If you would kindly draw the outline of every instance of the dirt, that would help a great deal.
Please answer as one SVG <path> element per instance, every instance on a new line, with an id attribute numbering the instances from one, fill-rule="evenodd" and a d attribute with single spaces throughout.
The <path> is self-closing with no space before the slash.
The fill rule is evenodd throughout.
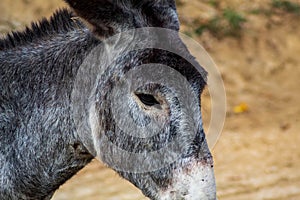
<path id="1" fill-rule="evenodd" d="M 221 10 L 228 7 L 236 9 L 246 17 L 247 21 L 243 24 L 241 36 L 237 37 L 228 37 L 216 38 L 213 34 L 206 32 L 199 36 L 193 35 L 207 50 L 218 66 L 223 78 L 227 95 L 227 113 L 226 120 L 222 134 L 216 146 L 212 151 L 214 156 L 218 199 L 223 200 L 264 199 L 269 200 L 286 199 L 293 200 L 300 199 L 300 132 L 300 66 L 300 36 L 299 15 L 274 9 L 269 10 L 268 14 L 249 12 L 255 10 L 270 9 L 270 0 L 245 1 L 229 0 L 222 1 L 217 7 L 211 6 L 208 1 L 182 0 L 179 8 L 180 18 L 183 23 L 182 32 L 190 31 L 194 28 L 190 25 L 193 21 L 209 19 Z M 115 173 L 98 162 L 94 161 L 70 180 L 57 191 L 54 197 L 55 200 L 75 199 L 85 199 L 89 200 L 98 199 L 145 199 L 139 190 L 126 181 L 118 177 Z M 50 1 L 34 0 L 1 0 L 0 9 L 0 32 L 4 33 L 12 29 L 19 29 L 32 20 L 36 20 L 42 16 L 49 16 L 55 9 L 65 5 L 57 0 Z M 209 124 L 209 94 L 206 90 L 204 97 L 204 110 L 205 124 Z M 244 108 L 237 112 L 242 104 Z"/>

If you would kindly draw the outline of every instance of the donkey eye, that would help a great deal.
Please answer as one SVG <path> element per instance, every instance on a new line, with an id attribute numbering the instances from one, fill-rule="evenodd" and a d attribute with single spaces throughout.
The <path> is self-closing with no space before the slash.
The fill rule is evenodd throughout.
<path id="1" fill-rule="evenodd" d="M 138 98 L 139 98 L 141 102 L 147 106 L 152 106 L 161 104 L 155 99 L 155 97 L 153 95 L 147 94 L 136 94 Z"/>

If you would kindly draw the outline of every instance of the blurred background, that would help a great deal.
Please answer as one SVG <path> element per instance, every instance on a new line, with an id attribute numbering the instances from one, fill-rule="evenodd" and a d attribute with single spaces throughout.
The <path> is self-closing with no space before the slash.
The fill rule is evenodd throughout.
<path id="1" fill-rule="evenodd" d="M 215 167 L 218 195 L 218 200 L 243 200 L 256 199 L 277 200 L 281 199 L 300 200 L 300 194 L 300 77 L 300 0 L 294 0 L 184 0 L 177 0 L 178 10 L 182 26 L 181 31 L 197 40 L 200 44 L 204 46 L 216 63 L 220 70 L 224 81 L 227 95 L 227 115 L 225 124 L 221 137 L 212 152 L 215 160 Z M 98 199 L 109 200 L 135 200 L 146 199 L 136 188 L 97 161 L 93 162 L 80 172 L 59 189 L 54 196 L 54 200 L 79 200 L 83 199 L 90 200 Z M 60 0 L 1 0 L 0 7 L 0 34 L 4 34 L 12 30 L 20 30 L 32 21 L 36 21 L 43 16 L 49 17 L 56 9 L 67 6 Z M 208 127 L 210 112 L 209 92 L 205 91 L 203 95 L 203 110 L 205 123 Z"/>

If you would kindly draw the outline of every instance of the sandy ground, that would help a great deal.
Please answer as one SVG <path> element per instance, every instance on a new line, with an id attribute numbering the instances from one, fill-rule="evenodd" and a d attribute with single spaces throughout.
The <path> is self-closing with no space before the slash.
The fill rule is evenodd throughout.
<path id="1" fill-rule="evenodd" d="M 218 39 L 206 32 L 200 36 L 194 36 L 208 51 L 218 66 L 224 80 L 227 96 L 227 116 L 222 134 L 216 146 L 212 151 L 215 159 L 215 170 L 219 200 L 265 199 L 270 200 L 284 199 L 295 200 L 300 199 L 300 132 L 300 66 L 300 38 L 299 15 L 275 11 L 268 15 L 260 14 L 252 14 L 247 11 L 263 8 L 269 8 L 269 0 L 256 1 L 247 1 L 227 0 L 220 3 L 219 7 L 223 8 L 230 7 L 241 11 L 247 18 L 241 37 L 229 37 Z M 78 199 L 85 199 L 89 200 L 98 199 L 112 200 L 117 199 L 145 199 L 140 192 L 129 183 L 121 179 L 112 171 L 101 165 L 98 161 L 94 161 L 64 185 L 55 193 L 54 200 Z M 25 24 L 42 16 L 48 16 L 57 8 L 64 5 L 58 0 L 49 1 L 35 0 L 1 0 L 0 7 L 0 32 L 4 33 L 11 29 L 20 28 Z M 180 16 L 183 22 L 183 31 L 191 29 L 186 24 L 194 20 L 208 18 L 219 11 L 207 3 L 208 1 L 185 0 L 179 10 Z M 204 115 L 206 124 L 209 124 L 208 91 L 204 95 Z M 235 107 L 245 103 L 247 109 L 241 113 L 235 113 Z"/>

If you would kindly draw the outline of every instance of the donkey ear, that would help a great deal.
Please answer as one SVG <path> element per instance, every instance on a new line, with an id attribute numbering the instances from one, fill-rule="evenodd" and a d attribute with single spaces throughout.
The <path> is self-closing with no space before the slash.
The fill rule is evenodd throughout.
<path id="1" fill-rule="evenodd" d="M 146 20 L 145 21 L 149 27 L 157 27 L 170 29 L 178 31 L 179 29 L 179 21 L 177 12 L 176 7 L 175 0 L 135 0 L 140 2 L 138 3 L 142 5 L 143 5 L 142 8 L 144 16 Z"/>
<path id="2" fill-rule="evenodd" d="M 81 18 L 90 25 L 93 33 L 97 36 L 101 38 L 105 38 L 113 35 L 123 28 L 121 27 L 126 25 L 126 20 L 128 20 L 128 17 L 122 8 L 116 4 L 114 0 L 65 0 L 75 12 Z"/>

